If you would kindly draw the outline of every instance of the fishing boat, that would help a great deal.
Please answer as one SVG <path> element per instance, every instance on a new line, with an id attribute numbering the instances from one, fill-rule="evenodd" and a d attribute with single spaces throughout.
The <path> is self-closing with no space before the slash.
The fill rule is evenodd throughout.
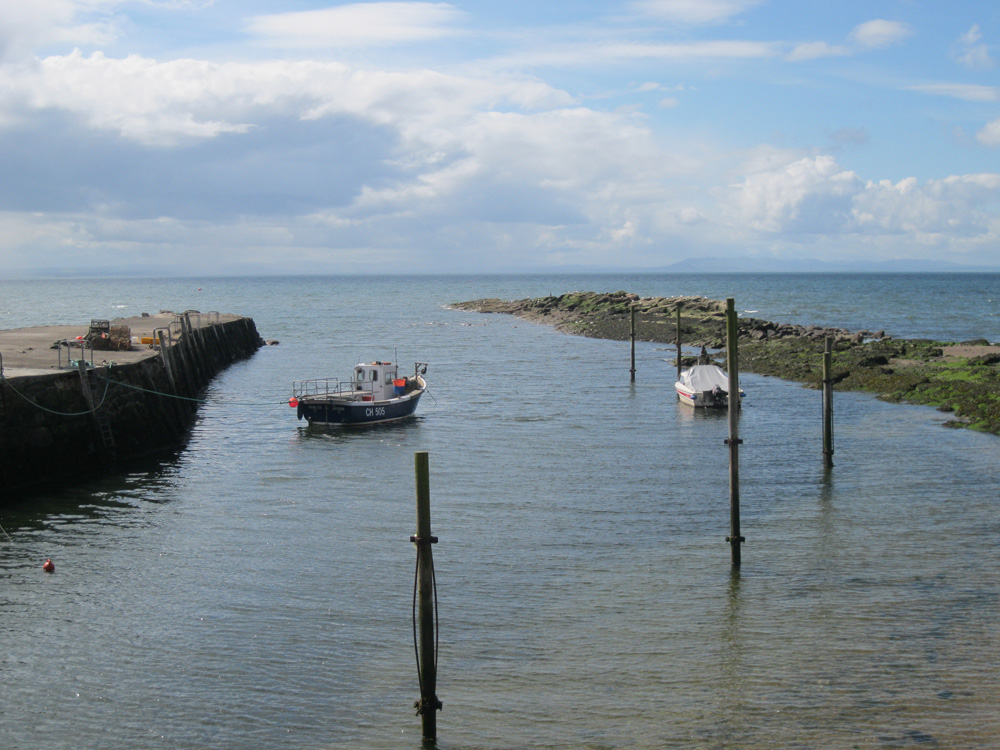
<path id="1" fill-rule="evenodd" d="M 297 418 L 307 420 L 310 425 L 359 425 L 395 421 L 412 416 L 427 386 L 424 377 L 428 364 L 419 362 L 415 363 L 413 376 L 399 377 L 397 366 L 391 362 L 376 361 L 356 364 L 349 380 L 333 378 L 293 381 L 293 394 L 289 401 L 290 406 L 297 409 Z"/>
<path id="2" fill-rule="evenodd" d="M 716 408 L 724 408 L 728 407 L 729 385 L 729 378 L 727 372 L 716 365 L 697 365 L 681 372 L 680 379 L 674 384 L 681 402 L 697 407 Z M 744 396 L 744 391 L 740 388 L 739 393 L 740 402 Z"/>

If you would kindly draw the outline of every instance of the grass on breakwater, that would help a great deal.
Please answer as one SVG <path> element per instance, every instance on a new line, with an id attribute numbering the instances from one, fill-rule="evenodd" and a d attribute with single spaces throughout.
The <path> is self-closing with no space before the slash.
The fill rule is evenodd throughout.
<path id="1" fill-rule="evenodd" d="M 822 355 L 827 337 L 833 339 L 833 376 L 835 389 L 873 392 L 884 400 L 934 406 L 955 416 L 946 424 L 1000 435 L 1000 346 L 984 340 L 957 342 L 894 339 L 883 331 L 848 331 L 844 329 L 793 325 L 746 317 L 738 319 L 740 370 L 799 382 L 819 388 L 822 377 Z M 637 340 L 676 344 L 677 308 L 681 310 L 681 339 L 685 346 L 704 346 L 724 364 L 726 302 L 699 297 L 644 298 L 622 291 L 612 293 L 574 292 L 556 296 L 510 301 L 491 299 L 452 303 L 451 308 L 488 313 L 503 313 L 551 325 L 564 332 L 591 337 L 627 341 L 631 332 L 631 313 L 634 308 Z"/>

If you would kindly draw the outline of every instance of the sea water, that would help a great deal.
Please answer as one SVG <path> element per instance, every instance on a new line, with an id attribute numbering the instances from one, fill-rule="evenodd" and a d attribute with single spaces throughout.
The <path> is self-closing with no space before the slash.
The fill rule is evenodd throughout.
<path id="1" fill-rule="evenodd" d="M 900 337 L 1000 340 L 1000 275 L 518 276 L 512 277 L 89 279 L 0 282 L 0 328 L 75 323 L 169 309 L 232 312 L 252 316 L 263 338 L 280 341 L 226 370 L 209 385 L 188 442 L 178 452 L 100 480 L 75 479 L 36 500 L 0 510 L 0 748 L 418 748 L 421 744 L 412 618 L 415 514 L 414 453 L 428 451 L 440 618 L 438 747 L 445 748 L 825 748 L 890 747 L 995 748 L 1000 730 L 1000 546 L 999 438 L 941 426 L 949 416 L 926 407 L 886 404 L 867 394 L 836 393 L 836 467 L 823 471 L 820 393 L 789 382 L 745 374 L 741 432 L 742 568 L 730 569 L 727 419 L 677 404 L 671 345 L 638 342 L 633 384 L 628 343 L 572 337 L 516 318 L 450 310 L 447 303 L 483 297 L 524 298 L 582 290 L 733 297 L 743 314 L 783 322 L 878 330 Z M 346 375 L 357 361 L 392 358 L 408 373 L 416 360 L 428 362 L 429 391 L 410 422 L 344 431 L 308 428 L 287 405 L 293 379 Z"/>

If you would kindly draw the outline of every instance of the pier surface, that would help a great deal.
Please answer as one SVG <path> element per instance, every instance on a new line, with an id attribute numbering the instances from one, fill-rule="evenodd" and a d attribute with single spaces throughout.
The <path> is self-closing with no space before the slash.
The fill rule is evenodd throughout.
<path id="1" fill-rule="evenodd" d="M 69 359 L 79 358 L 79 348 L 75 346 L 70 350 L 63 346 L 61 351 L 54 344 L 64 340 L 73 341 L 82 336 L 86 336 L 91 326 L 87 323 L 78 325 L 42 326 L 5 330 L 0 330 L 0 363 L 5 377 L 10 378 L 45 375 L 69 369 Z M 162 312 L 157 314 L 115 319 L 110 321 L 112 326 L 128 326 L 133 337 L 152 338 L 155 329 L 168 327 L 176 318 L 175 312 Z M 94 364 L 111 363 L 118 365 L 130 364 L 158 355 L 157 351 L 148 345 L 133 345 L 132 349 L 119 351 L 93 350 Z M 193 328 L 203 328 L 215 322 L 224 323 L 237 320 L 240 316 L 231 314 L 190 315 Z M 84 351 L 89 359 L 92 350 L 88 347 Z"/>

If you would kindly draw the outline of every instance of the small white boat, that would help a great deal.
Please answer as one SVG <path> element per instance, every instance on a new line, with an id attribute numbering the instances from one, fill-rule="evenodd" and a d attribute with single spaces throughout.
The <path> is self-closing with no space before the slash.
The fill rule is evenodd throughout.
<path id="1" fill-rule="evenodd" d="M 307 420 L 310 424 L 333 425 L 358 425 L 394 421 L 412 416 L 427 386 L 423 376 L 426 372 L 427 363 L 415 363 L 413 376 L 400 378 L 396 365 L 390 362 L 375 361 L 356 365 L 351 379 L 347 381 L 331 378 L 293 382 L 293 394 L 288 404 L 297 410 L 297 418 Z"/>
<path id="2" fill-rule="evenodd" d="M 718 408 L 724 408 L 728 406 L 729 387 L 729 380 L 727 372 L 716 365 L 697 365 L 681 372 L 680 379 L 674 384 L 680 400 L 684 403 L 697 407 Z M 740 388 L 739 393 L 740 401 L 745 396 L 744 391 Z"/>

